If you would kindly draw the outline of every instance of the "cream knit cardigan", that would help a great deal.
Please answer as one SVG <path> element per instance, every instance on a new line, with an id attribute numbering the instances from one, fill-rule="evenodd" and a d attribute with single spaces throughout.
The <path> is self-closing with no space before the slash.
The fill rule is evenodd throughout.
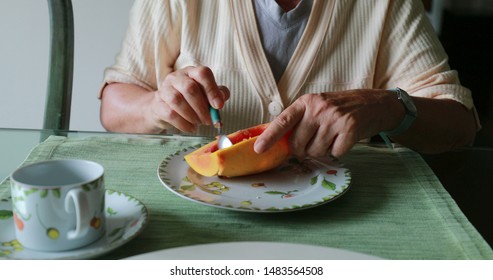
<path id="1" fill-rule="evenodd" d="M 104 84 L 117 82 L 135 84 L 150 90 L 156 90 L 167 74 L 177 69 L 192 65 L 205 65 L 212 69 L 218 84 L 227 86 L 231 92 L 231 97 L 221 112 L 227 133 L 258 124 L 272 121 L 275 117 L 269 113 L 269 103 L 274 102 L 285 108 L 302 94 L 338 91 L 360 88 L 386 88 L 401 87 L 414 96 L 454 99 L 472 110 L 473 103 L 470 91 L 461 86 L 456 72 L 449 69 L 446 55 L 423 11 L 420 0 L 315 0 L 305 31 L 280 81 L 276 84 L 263 50 L 256 24 L 253 2 L 245 0 L 136 0 L 131 12 L 130 23 L 121 51 L 116 58 L 116 63 L 105 71 Z M 215 132 L 209 127 L 200 127 L 198 135 L 211 135 Z M 176 129 L 170 128 L 168 133 L 176 133 Z"/>

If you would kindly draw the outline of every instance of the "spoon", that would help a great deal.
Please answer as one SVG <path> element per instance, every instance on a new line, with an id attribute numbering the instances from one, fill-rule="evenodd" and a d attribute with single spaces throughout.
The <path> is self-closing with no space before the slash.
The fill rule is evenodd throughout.
<path id="1" fill-rule="evenodd" d="M 227 148 L 233 145 L 233 144 L 229 138 L 225 135 L 222 133 L 223 124 L 220 117 L 219 111 L 211 106 L 209 106 L 210 115 L 214 126 L 217 129 L 218 133 L 218 149 L 222 149 Z"/>

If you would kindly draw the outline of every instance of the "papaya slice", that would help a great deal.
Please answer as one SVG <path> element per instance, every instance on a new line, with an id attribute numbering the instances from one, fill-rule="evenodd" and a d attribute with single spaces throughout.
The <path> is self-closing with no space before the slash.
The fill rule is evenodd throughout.
<path id="1" fill-rule="evenodd" d="M 238 131 L 228 135 L 228 137 L 232 142 L 234 146 L 218 150 L 217 140 L 211 142 L 184 156 L 186 161 L 193 170 L 201 175 L 209 177 L 215 176 L 232 177 L 242 176 L 254 174 L 269 170 L 278 166 L 288 158 L 290 154 L 288 141 L 289 133 L 284 136 L 279 140 L 268 150 L 261 154 L 257 154 L 253 148 L 255 142 L 258 136 L 267 128 L 268 124 L 262 124 L 257 126 Z"/>

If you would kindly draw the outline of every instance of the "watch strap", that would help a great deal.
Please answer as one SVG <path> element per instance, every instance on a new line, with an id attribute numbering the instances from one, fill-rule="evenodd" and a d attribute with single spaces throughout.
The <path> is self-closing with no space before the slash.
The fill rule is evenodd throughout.
<path id="1" fill-rule="evenodd" d="M 384 141 L 389 148 L 393 148 L 392 141 L 388 138 L 390 137 L 399 135 L 406 131 L 411 125 L 414 121 L 415 117 L 408 114 L 406 114 L 403 121 L 401 123 L 396 129 L 389 131 L 380 132 L 379 134 L 380 136 Z"/>
<path id="2" fill-rule="evenodd" d="M 406 112 L 404 118 L 401 122 L 395 129 L 388 131 L 383 131 L 379 133 L 380 136 L 384 141 L 389 148 L 393 147 L 389 138 L 389 137 L 394 136 L 400 135 L 401 134 L 408 130 L 409 128 L 414 122 L 416 118 L 416 115 L 410 112 L 401 97 L 401 94 L 408 94 L 399 88 L 395 88 L 397 89 L 391 89 L 397 94 L 398 98 L 403 104 L 405 108 Z"/>
<path id="3" fill-rule="evenodd" d="M 405 116 L 401 123 L 394 129 L 390 131 L 384 131 L 379 133 L 383 134 L 382 133 L 388 136 L 396 136 L 401 134 L 408 130 L 409 128 L 413 123 L 416 117 L 412 115 L 411 115 L 406 112 Z"/>

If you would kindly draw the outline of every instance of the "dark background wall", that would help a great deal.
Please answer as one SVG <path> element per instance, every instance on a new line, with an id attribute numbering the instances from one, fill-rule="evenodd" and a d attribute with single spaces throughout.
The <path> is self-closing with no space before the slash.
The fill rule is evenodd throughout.
<path id="1" fill-rule="evenodd" d="M 442 19 L 441 29 L 439 33 L 440 39 L 449 56 L 449 60 L 451 67 L 459 72 L 461 83 L 472 91 L 474 100 L 480 119 L 483 128 L 478 132 L 475 144 L 477 146 L 493 146 L 493 0 L 481 1 L 462 0 L 460 1 L 455 1 L 448 7 L 444 7 Z"/>

